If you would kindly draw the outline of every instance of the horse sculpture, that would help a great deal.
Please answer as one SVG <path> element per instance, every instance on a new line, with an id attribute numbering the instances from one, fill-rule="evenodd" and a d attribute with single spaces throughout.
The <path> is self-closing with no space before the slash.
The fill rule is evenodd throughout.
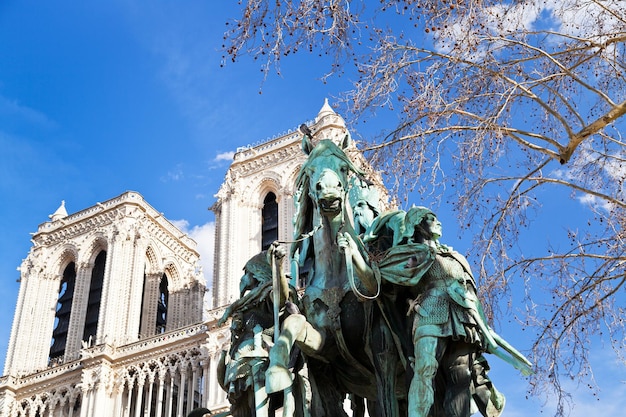
<path id="1" fill-rule="evenodd" d="M 292 247 L 292 254 L 299 258 L 299 264 L 308 268 L 306 287 L 302 300 L 303 314 L 291 314 L 283 323 L 280 336 L 270 353 L 270 365 L 266 374 L 266 389 L 270 392 L 280 391 L 291 385 L 291 374 L 287 368 L 287 363 L 293 344 L 297 344 L 307 358 L 308 373 L 311 385 L 311 415 L 337 416 L 346 415 L 343 409 L 343 401 L 346 395 L 370 400 L 369 415 L 392 417 L 398 416 L 397 395 L 403 393 L 406 389 L 396 389 L 395 377 L 398 366 L 398 352 L 376 302 L 362 297 L 362 293 L 374 293 L 378 289 L 375 280 L 367 282 L 355 281 L 353 277 L 352 255 L 346 247 L 337 243 L 348 236 L 356 243 L 357 259 L 367 258 L 366 253 L 353 228 L 350 206 L 346 203 L 350 175 L 362 176 L 363 172 L 353 164 L 343 151 L 349 144 L 349 137 L 345 138 L 340 147 L 328 139 L 321 140 L 314 148 L 307 134 L 303 140 L 303 149 L 309 156 L 298 175 L 297 184 L 300 191 L 295 229 L 296 242 Z"/>

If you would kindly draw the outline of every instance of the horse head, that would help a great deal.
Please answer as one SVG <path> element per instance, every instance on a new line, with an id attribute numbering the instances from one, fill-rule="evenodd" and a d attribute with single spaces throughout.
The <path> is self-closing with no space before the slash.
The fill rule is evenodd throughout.
<path id="1" fill-rule="evenodd" d="M 307 160 L 302 167 L 298 179 L 298 183 L 303 189 L 316 207 L 321 215 L 329 217 L 336 216 L 343 212 L 349 184 L 349 176 L 352 172 L 362 176 L 361 170 L 354 165 L 343 151 L 350 144 L 347 137 L 339 146 L 329 139 L 321 140 L 314 148 L 306 135 L 303 139 L 303 149 L 309 156 Z"/>

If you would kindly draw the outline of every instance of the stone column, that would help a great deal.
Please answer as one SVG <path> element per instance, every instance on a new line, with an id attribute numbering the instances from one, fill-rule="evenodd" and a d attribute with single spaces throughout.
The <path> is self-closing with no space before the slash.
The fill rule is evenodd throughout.
<path id="1" fill-rule="evenodd" d="M 208 404 L 213 405 L 217 402 L 217 395 L 218 393 L 215 387 L 219 388 L 219 384 L 213 383 L 217 381 L 217 361 L 216 359 L 217 353 L 213 352 L 210 355 L 209 371 L 209 375 L 207 379 L 208 381 L 209 400 Z"/>
<path id="2" fill-rule="evenodd" d="M 86 311 L 91 279 L 91 272 L 93 269 L 93 263 L 87 262 L 76 263 L 76 271 L 75 286 L 72 301 L 72 306 L 67 336 L 67 340 L 65 352 L 65 359 L 73 358 L 81 349 L 81 344 L 84 328 Z"/>
<path id="3" fill-rule="evenodd" d="M 174 389 L 174 380 L 175 372 L 170 372 L 170 381 L 168 389 L 167 398 L 166 416 L 169 417 L 172 415 L 172 405 Z"/>
<path id="4" fill-rule="evenodd" d="M 193 366 L 192 378 L 190 390 L 190 395 L 188 395 L 188 411 L 192 409 L 194 404 L 195 394 L 197 388 L 197 384 L 199 367 L 199 363 L 195 363 Z"/>
<path id="5" fill-rule="evenodd" d="M 73 417 L 74 405 L 76 401 L 76 398 L 73 398 L 73 400 L 71 396 L 70 397 L 68 400 L 68 408 L 69 412 L 68 413 L 68 417 Z M 82 408 L 82 405 L 81 406 Z"/>
<path id="6" fill-rule="evenodd" d="M 182 411 L 183 413 L 184 397 L 184 393 L 186 388 L 187 376 L 187 371 L 185 368 L 181 368 L 180 373 L 179 395 L 178 398 L 177 417 L 183 417 Z"/>
<path id="7" fill-rule="evenodd" d="M 123 417 L 130 417 L 132 402 L 132 398 L 134 386 L 134 383 L 129 381 L 127 392 L 128 390 L 128 393 L 126 403 L 126 405 L 124 409 Z"/>
<path id="8" fill-rule="evenodd" d="M 80 411 L 81 411 L 80 417 L 91 417 L 88 413 L 90 401 L 90 396 L 91 398 L 89 387 L 84 386 L 82 389 L 82 394 L 81 407 Z"/>
<path id="9" fill-rule="evenodd" d="M 144 410 L 144 417 L 150 417 L 151 413 L 152 399 L 153 393 L 154 379 L 154 375 L 150 375 L 149 378 L 148 395 L 146 403 L 146 406 Z"/>
<path id="10" fill-rule="evenodd" d="M 128 279 L 125 287 L 127 304 L 126 303 L 127 319 L 124 330 L 129 340 L 137 340 L 139 335 L 142 297 L 143 293 L 143 279 L 145 264 L 145 251 L 140 239 L 138 239 L 137 229 L 132 229 L 125 242 L 125 255 L 127 256 L 125 266 L 125 272 Z"/>
<path id="11" fill-rule="evenodd" d="M 156 405 L 157 406 L 156 413 L 156 417 L 161 417 L 162 415 L 165 385 L 164 387 L 164 375 L 159 374 L 159 382 L 158 395 Z"/>
<path id="12" fill-rule="evenodd" d="M 141 415 L 141 405 L 143 398 L 144 385 L 145 381 L 144 379 L 140 379 L 138 380 L 137 391 L 137 397 L 135 407 L 134 417 L 140 417 Z"/>
<path id="13" fill-rule="evenodd" d="M 124 391 L 123 384 L 121 387 L 117 387 L 114 391 L 113 393 L 114 397 L 114 412 L 116 416 L 124 415 L 123 414 L 124 410 L 123 405 L 123 395 Z"/>
<path id="14" fill-rule="evenodd" d="M 124 252 L 123 243 L 119 238 L 115 230 L 110 229 L 108 233 L 108 246 L 101 304 L 101 311 L 105 312 L 102 321 L 98 326 L 106 337 L 108 343 L 119 345 L 125 342 L 122 334 L 118 329 L 120 322 L 125 320 L 125 314 L 119 314 L 119 312 L 123 312 L 125 295 L 127 291 L 123 267 L 123 260 Z"/>
<path id="15" fill-rule="evenodd" d="M 52 335 L 54 324 L 54 319 L 58 297 L 58 292 L 60 281 L 57 274 L 53 275 L 45 275 L 38 285 L 38 291 L 34 294 L 36 298 L 34 304 L 30 304 L 28 308 L 33 310 L 33 314 L 31 320 L 27 325 L 27 329 L 31 331 L 30 342 L 23 346 L 26 350 L 22 365 L 31 372 L 37 369 L 42 369 L 47 366 L 50 347 L 50 339 L 42 340 L 42 335 Z"/>
<path id="16" fill-rule="evenodd" d="M 115 264 L 114 261 L 117 255 L 118 248 L 116 244 L 114 231 L 109 228 L 106 239 L 107 242 L 105 266 L 102 291 L 100 302 L 100 315 L 96 335 L 97 343 L 117 343 L 116 337 L 110 318 L 111 313 L 107 314 L 110 311 L 117 311 L 119 304 L 118 294 L 119 290 L 116 283 L 115 276 L 112 271 Z"/>
<path id="17" fill-rule="evenodd" d="M 208 381 L 212 380 L 210 374 L 209 370 L 210 362 L 210 358 L 206 357 L 202 362 L 203 383 L 202 392 L 201 402 L 204 406 L 208 407 L 210 403 L 210 399 L 209 388 L 212 384 Z"/>

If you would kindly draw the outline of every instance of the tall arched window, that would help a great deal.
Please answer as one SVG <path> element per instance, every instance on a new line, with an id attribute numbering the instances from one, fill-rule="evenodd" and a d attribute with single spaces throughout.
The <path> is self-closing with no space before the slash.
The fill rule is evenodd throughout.
<path id="1" fill-rule="evenodd" d="M 166 274 L 163 274 L 159 286 L 157 305 L 156 326 L 156 334 L 164 333 L 166 330 L 167 319 L 168 301 L 169 294 L 168 291 L 168 280 Z"/>
<path id="2" fill-rule="evenodd" d="M 55 316 L 55 325 L 52 338 L 49 356 L 51 360 L 58 358 L 62 358 L 64 354 L 67 341 L 67 334 L 68 330 L 74 290 L 76 274 L 75 263 L 71 262 L 65 268 L 60 285 Z"/>
<path id="3" fill-rule="evenodd" d="M 159 276 L 155 274 L 150 274 L 150 279 L 144 273 L 144 279 L 140 321 L 139 337 L 147 337 L 165 332 L 167 327 L 169 301 L 168 278 L 165 272 Z"/>
<path id="4" fill-rule="evenodd" d="M 278 206 L 276 196 L 273 192 L 269 192 L 264 199 L 262 213 L 262 250 L 268 249 L 273 242 L 278 239 Z"/>
<path id="5" fill-rule="evenodd" d="M 103 285 L 106 260 L 106 251 L 102 250 L 97 256 L 95 260 L 91 276 L 85 322 L 83 336 L 82 340 L 89 341 L 90 337 L 95 338 L 97 331 Z"/>

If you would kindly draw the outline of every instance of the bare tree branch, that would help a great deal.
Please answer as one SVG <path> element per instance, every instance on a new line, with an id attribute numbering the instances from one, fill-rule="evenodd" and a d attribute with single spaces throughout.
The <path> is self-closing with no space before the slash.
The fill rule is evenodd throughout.
<path id="1" fill-rule="evenodd" d="M 471 234 L 473 259 L 478 259 L 482 296 L 494 306 L 520 284 L 525 288 L 522 323 L 536 332 L 533 357 L 539 372 L 529 380 L 535 392 L 556 392 L 559 414 L 564 414 L 569 400 L 559 378 L 587 380 L 592 377 L 588 353 L 592 337 L 608 336 L 617 354 L 626 354 L 625 321 L 618 316 L 626 311 L 626 300 L 616 296 L 623 287 L 626 274 L 626 143 L 621 136 L 626 127 L 626 10 L 620 0 L 566 0 L 558 2 L 495 0 L 387 0 L 371 4 L 342 0 L 304 0 L 299 2 L 252 0 L 243 1 L 242 15 L 226 35 L 225 55 L 234 60 L 247 53 L 260 61 L 265 76 L 273 66 L 278 72 L 282 58 L 294 53 L 315 53 L 331 60 L 324 74 L 347 73 L 354 81 L 352 89 L 342 94 L 343 112 L 354 124 L 386 107 L 398 117 L 395 126 L 381 126 L 381 135 L 366 139 L 364 150 L 399 196 L 408 203 L 410 194 L 434 205 L 444 201 L 455 209 L 461 233 Z M 564 248 L 553 248 L 548 241 L 533 240 L 533 213 L 540 213 L 548 195 L 556 190 L 560 198 L 581 206 L 575 223 L 553 239 L 570 243 Z M 526 253 L 519 243 L 531 234 L 533 255 Z"/>

